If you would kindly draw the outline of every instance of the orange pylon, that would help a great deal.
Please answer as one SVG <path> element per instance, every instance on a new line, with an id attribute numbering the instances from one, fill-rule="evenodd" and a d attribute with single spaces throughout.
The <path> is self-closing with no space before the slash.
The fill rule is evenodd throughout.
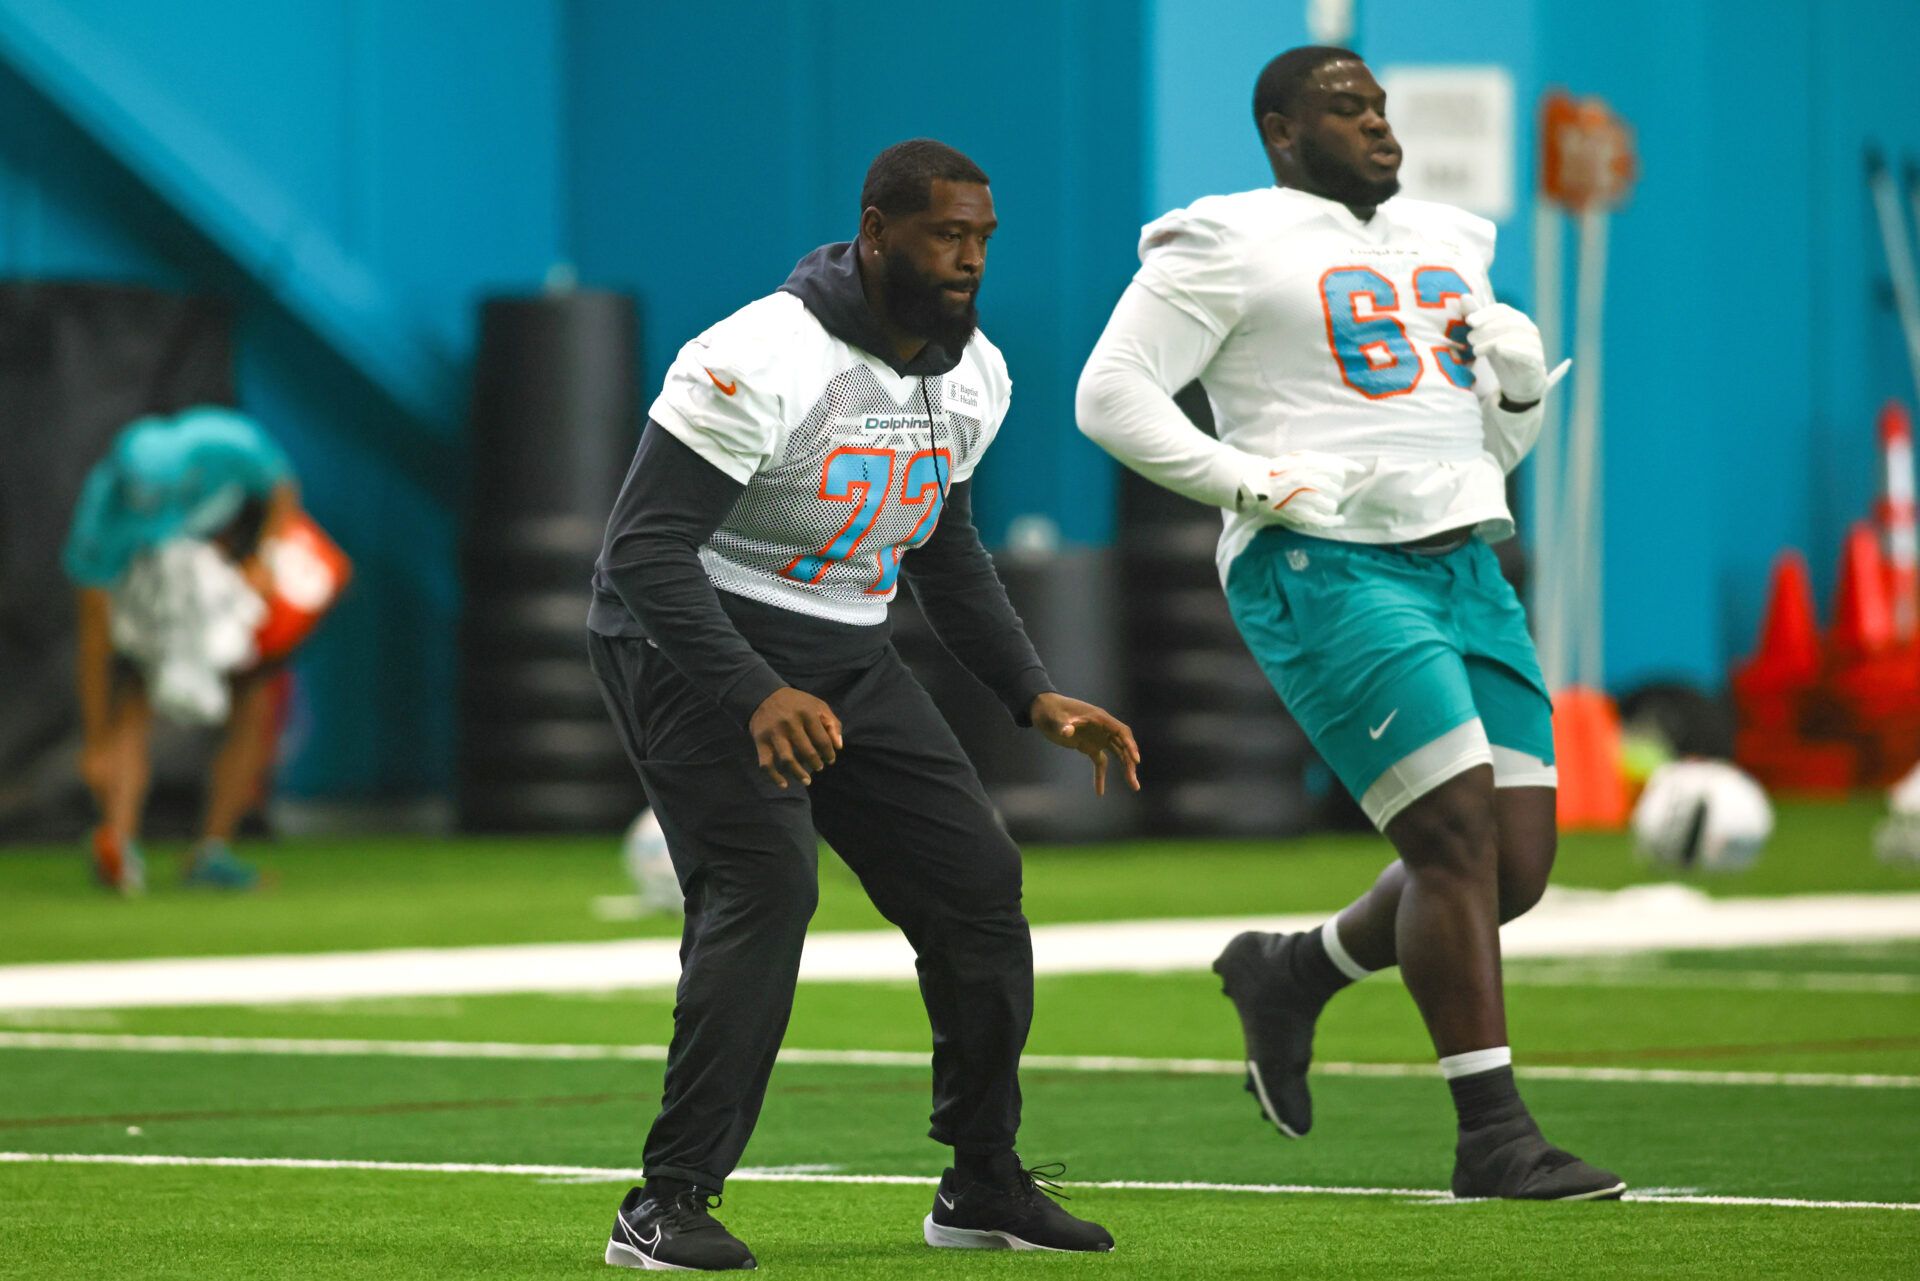
<path id="1" fill-rule="evenodd" d="M 1629 817 L 1629 792 L 1622 759 L 1620 721 L 1614 702 L 1600 690 L 1568 686 L 1554 698 L 1554 735 L 1558 781 L 1557 818 L 1561 830 L 1623 829 Z"/>
<path id="2" fill-rule="evenodd" d="M 1851 526 L 1844 545 L 1829 640 L 1837 657 L 1850 658 L 1877 654 L 1889 648 L 1895 641 L 1893 611 L 1888 589 L 1888 573 L 1875 530 L 1868 522 L 1857 522 Z"/>

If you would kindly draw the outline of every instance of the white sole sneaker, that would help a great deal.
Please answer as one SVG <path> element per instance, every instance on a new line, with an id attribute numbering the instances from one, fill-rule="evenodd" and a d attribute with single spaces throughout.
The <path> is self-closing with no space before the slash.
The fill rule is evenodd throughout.
<path id="1" fill-rule="evenodd" d="M 1627 1187 L 1627 1183 L 1623 1180 L 1608 1188 L 1572 1194 L 1557 1200 L 1563 1201 L 1585 1201 L 1620 1198 Z"/>
<path id="2" fill-rule="evenodd" d="M 923 1221 L 923 1237 L 929 1246 L 940 1248 L 1069 1252 L 1030 1242 L 1006 1232 L 957 1228 L 938 1224 L 929 1213 Z"/>
<path id="3" fill-rule="evenodd" d="M 618 1267 L 649 1270 L 695 1270 L 680 1265 L 676 1265 L 655 1259 L 629 1246 L 610 1240 L 603 1257 L 606 1264 Z"/>

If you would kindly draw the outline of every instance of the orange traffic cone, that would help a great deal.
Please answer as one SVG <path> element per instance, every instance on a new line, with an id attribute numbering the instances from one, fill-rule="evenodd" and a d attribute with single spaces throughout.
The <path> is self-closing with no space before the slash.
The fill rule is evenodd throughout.
<path id="1" fill-rule="evenodd" d="M 1629 813 L 1629 791 L 1623 763 L 1620 723 L 1616 706 L 1602 691 L 1569 686 L 1554 698 L 1554 736 L 1558 778 L 1557 819 L 1561 830 L 1621 829 L 1626 825 Z"/>
<path id="2" fill-rule="evenodd" d="M 1755 653 L 1736 673 L 1733 683 L 1738 694 L 1772 695 L 1802 690 L 1818 680 L 1822 659 L 1815 603 L 1806 561 L 1796 550 L 1786 550 L 1775 561 L 1767 607 Z"/>
<path id="3" fill-rule="evenodd" d="M 1891 646 L 1895 635 L 1887 571 L 1874 528 L 1864 521 L 1851 525 L 1844 547 L 1829 639 L 1837 657 L 1852 658 L 1879 653 Z"/>

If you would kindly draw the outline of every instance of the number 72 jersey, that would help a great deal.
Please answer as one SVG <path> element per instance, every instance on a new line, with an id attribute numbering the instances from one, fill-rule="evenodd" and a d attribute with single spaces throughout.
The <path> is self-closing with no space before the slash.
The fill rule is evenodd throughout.
<path id="1" fill-rule="evenodd" d="M 968 480 L 1006 415 L 1012 387 L 1003 357 L 984 336 L 976 332 L 952 369 L 924 377 L 898 373 L 881 359 L 828 333 L 797 296 L 783 291 L 751 303 L 684 346 L 669 370 L 649 417 L 746 489 L 699 553 L 709 578 L 718 589 L 811 616 L 857 625 L 880 624 L 896 590 L 904 556 L 934 536 L 950 486 Z"/>
<path id="2" fill-rule="evenodd" d="M 1381 457 L 1464 462 L 1482 453 L 1482 415 L 1476 379 L 1487 376 L 1457 356 L 1467 334 L 1462 314 L 1493 298 L 1487 279 L 1494 243 L 1493 224 L 1449 206 L 1401 198 L 1386 201 L 1366 223 L 1336 202 L 1285 187 L 1206 198 L 1151 223 L 1143 231 L 1137 283 L 1205 325 L 1220 345 L 1201 377 L 1213 403 L 1221 439 L 1256 456 L 1313 448 L 1365 461 Z"/>

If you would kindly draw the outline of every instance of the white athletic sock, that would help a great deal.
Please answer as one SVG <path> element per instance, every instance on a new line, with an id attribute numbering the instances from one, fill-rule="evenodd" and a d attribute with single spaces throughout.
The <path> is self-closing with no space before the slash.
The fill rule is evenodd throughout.
<path id="1" fill-rule="evenodd" d="M 1512 1062 L 1511 1048 L 1506 1045 L 1442 1057 L 1437 1062 L 1444 1078 L 1450 1080 L 1510 1066 Z"/>
<path id="2" fill-rule="evenodd" d="M 1360 965 L 1347 951 L 1338 938 L 1337 919 L 1326 922 L 1319 930 L 1324 951 L 1335 966 L 1350 979 L 1356 981 L 1363 979 L 1374 972 Z"/>

